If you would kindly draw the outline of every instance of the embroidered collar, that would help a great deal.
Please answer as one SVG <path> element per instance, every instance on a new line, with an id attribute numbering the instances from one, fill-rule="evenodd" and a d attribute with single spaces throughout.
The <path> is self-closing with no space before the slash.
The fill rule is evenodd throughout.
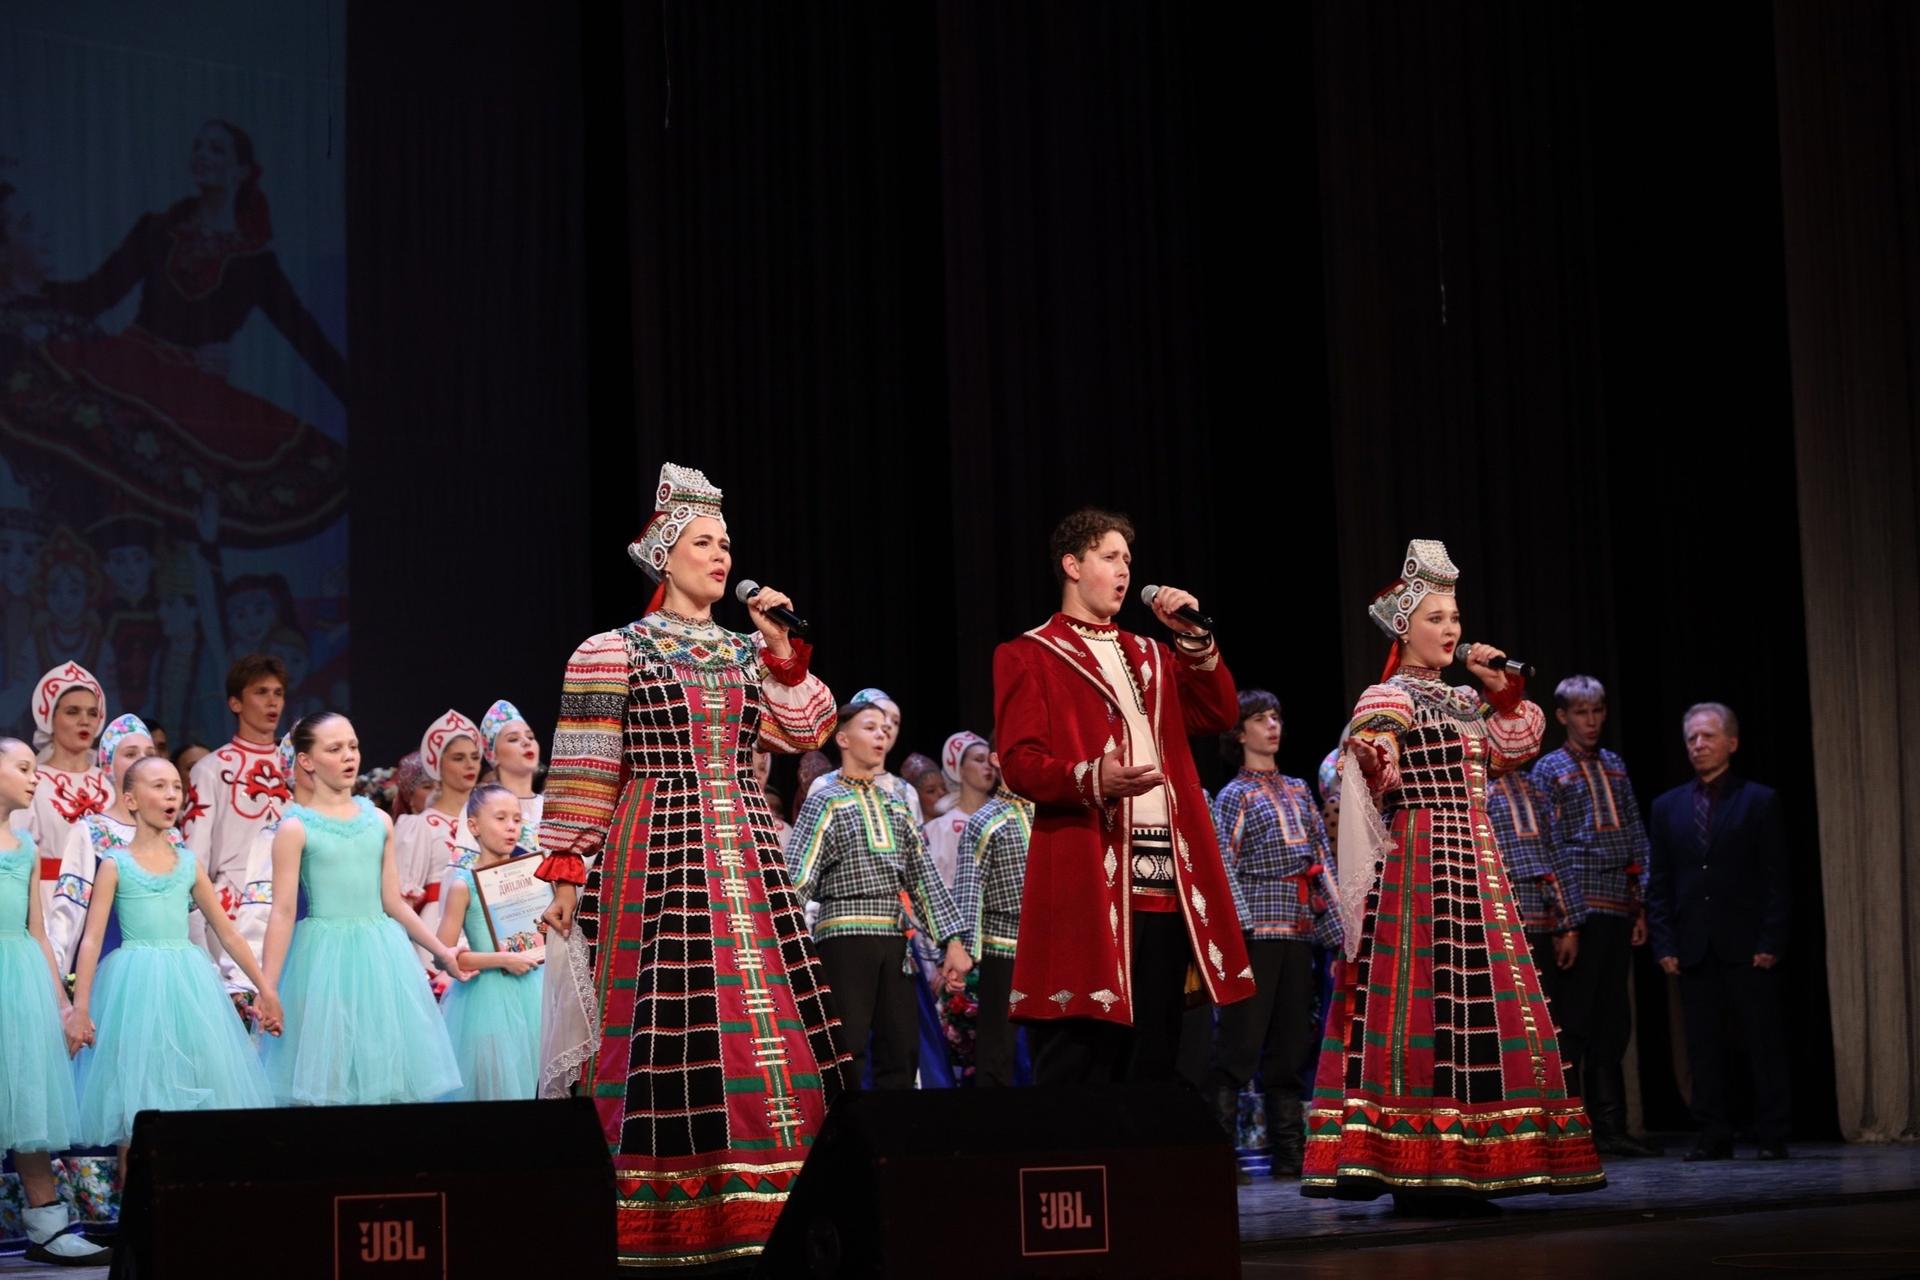
<path id="1" fill-rule="evenodd" d="M 730 638 L 731 634 L 711 619 L 698 620 L 663 609 L 656 609 L 641 619 L 641 626 L 692 642 L 714 645 Z"/>
<path id="2" fill-rule="evenodd" d="M 1444 683 L 1441 672 L 1437 669 L 1404 662 L 1396 671 L 1396 675 L 1412 680 L 1435 683 Z"/>
<path id="3" fill-rule="evenodd" d="M 236 734 L 231 740 L 229 745 L 251 753 L 264 754 L 277 752 L 278 746 L 274 743 L 255 743 Z"/>
<path id="4" fill-rule="evenodd" d="M 1093 624 L 1074 618 L 1064 613 L 1060 613 L 1055 616 L 1072 630 L 1083 637 L 1093 639 L 1117 640 L 1120 628 L 1116 624 Z"/>

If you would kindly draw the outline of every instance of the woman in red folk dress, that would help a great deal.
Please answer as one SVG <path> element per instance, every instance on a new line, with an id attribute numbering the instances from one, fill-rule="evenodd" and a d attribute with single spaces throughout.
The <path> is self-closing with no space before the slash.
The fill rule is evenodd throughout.
<path id="1" fill-rule="evenodd" d="M 1302 1193 L 1314 1197 L 1369 1200 L 1387 1192 L 1407 1212 L 1475 1212 L 1492 1196 L 1599 1189 L 1605 1182 L 1581 1101 L 1568 1095 L 1554 1027 L 1486 815 L 1487 779 L 1523 766 L 1540 748 L 1544 722 L 1539 706 L 1524 699 L 1521 679 L 1493 666 L 1504 654 L 1474 644 L 1466 662 L 1481 691 L 1442 682 L 1461 636 L 1455 570 L 1441 542 L 1416 540 L 1409 547 L 1401 577 L 1372 603 L 1369 613 L 1396 643 L 1382 681 L 1363 694 L 1348 730 L 1338 879 L 1347 941 L 1310 1108 Z"/>
<path id="2" fill-rule="evenodd" d="M 792 754 L 817 748 L 835 728 L 835 698 L 809 667 L 810 649 L 768 615 L 788 598 L 764 588 L 749 607 L 758 635 L 740 636 L 713 623 L 711 608 L 724 595 L 732 560 L 718 492 L 701 473 L 669 465 L 662 469 L 656 512 L 628 554 L 662 584 L 641 621 L 587 639 L 567 664 L 538 844 L 548 855 L 538 874 L 556 885 L 548 916 L 550 973 L 543 1015 L 542 1093 L 560 1092 L 577 1068 L 581 1094 L 594 1099 L 613 1158 L 618 1208 L 618 1264 L 630 1267 L 690 1266 L 744 1259 L 761 1251 L 831 1102 L 847 1084 L 848 1055 L 837 1043 L 839 1026 L 753 763 L 756 744 Z M 555 983 L 568 978 L 577 989 L 556 999 Z"/>

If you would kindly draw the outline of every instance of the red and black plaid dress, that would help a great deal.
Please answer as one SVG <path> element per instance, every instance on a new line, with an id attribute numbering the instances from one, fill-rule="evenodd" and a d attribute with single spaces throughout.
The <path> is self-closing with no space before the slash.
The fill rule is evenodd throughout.
<path id="1" fill-rule="evenodd" d="M 1380 799 L 1391 840 L 1368 898 L 1357 959 L 1341 965 L 1310 1109 L 1302 1191 L 1309 1196 L 1367 1200 L 1391 1191 L 1438 1191 L 1480 1196 L 1595 1190 L 1605 1184 L 1581 1101 L 1567 1093 L 1554 1027 L 1486 813 L 1487 778 L 1517 768 L 1538 752 L 1543 730 L 1542 711 L 1522 698 L 1518 679 L 1484 703 L 1474 691 L 1449 687 L 1434 672 L 1405 668 L 1362 696 L 1348 733 L 1355 739 L 1393 746 Z M 1340 875 L 1365 874 L 1343 860 Z"/>
<path id="2" fill-rule="evenodd" d="M 579 1091 L 595 1100 L 614 1160 L 620 1265 L 645 1267 L 716 1262 L 760 1252 L 830 1103 L 844 1086 L 848 1055 L 837 1047 L 838 1022 L 751 761 L 756 742 L 789 753 L 818 747 L 835 724 L 832 694 L 808 669 L 804 642 L 785 663 L 765 658 L 750 638 L 654 613 L 638 624 L 589 638 L 569 661 L 544 806 L 540 845 L 550 852 L 542 878 L 584 883 L 577 920 L 592 949 L 591 974 L 600 1021 L 597 1049 L 583 1063 Z M 590 873 L 571 855 L 599 852 Z"/>

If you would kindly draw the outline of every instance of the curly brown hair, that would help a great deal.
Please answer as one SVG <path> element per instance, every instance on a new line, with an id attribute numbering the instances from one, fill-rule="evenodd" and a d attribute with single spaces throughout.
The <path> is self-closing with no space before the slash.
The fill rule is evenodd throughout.
<path id="1" fill-rule="evenodd" d="M 1135 537 L 1135 529 L 1127 515 L 1089 507 L 1077 510 L 1060 521 L 1053 532 L 1049 544 L 1052 569 L 1058 585 L 1064 586 L 1067 580 L 1062 563 L 1064 556 L 1082 558 L 1110 532 L 1118 531 L 1131 547 Z"/>

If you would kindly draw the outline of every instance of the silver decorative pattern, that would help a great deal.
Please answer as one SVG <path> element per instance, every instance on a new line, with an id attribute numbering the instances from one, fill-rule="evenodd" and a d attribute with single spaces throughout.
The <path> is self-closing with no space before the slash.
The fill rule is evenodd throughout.
<path id="1" fill-rule="evenodd" d="M 1438 540 L 1414 539 L 1409 544 L 1399 579 L 1371 602 L 1368 613 L 1389 638 L 1398 639 L 1408 634 L 1412 615 L 1428 593 L 1453 594 L 1460 572 L 1450 558 L 1444 543 Z"/>
<path id="2" fill-rule="evenodd" d="M 721 509 L 722 491 L 710 483 L 700 470 L 664 463 L 655 495 L 655 515 L 644 530 L 627 548 L 633 562 L 657 580 L 664 574 L 671 548 L 692 521 L 701 516 L 711 517 L 725 524 Z"/>

